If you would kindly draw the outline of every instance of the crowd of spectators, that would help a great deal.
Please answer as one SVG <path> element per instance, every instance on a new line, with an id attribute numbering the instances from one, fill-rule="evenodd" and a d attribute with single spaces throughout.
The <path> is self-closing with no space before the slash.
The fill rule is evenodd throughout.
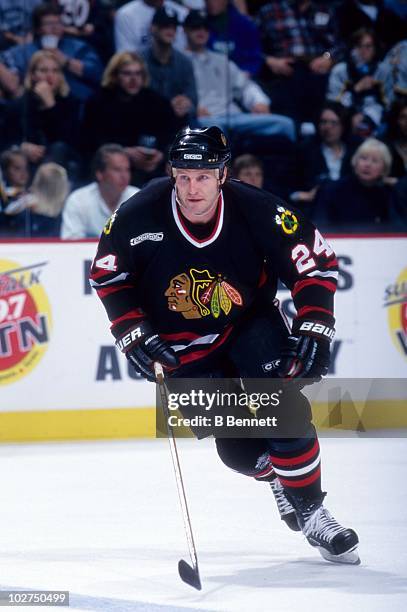
<path id="1" fill-rule="evenodd" d="M 73 239 L 97 236 L 116 207 L 154 177 L 166 174 L 166 153 L 177 130 L 184 126 L 218 125 L 228 134 L 235 160 L 230 175 L 283 197 L 329 231 L 407 231 L 407 3 L 403 0 L 74 0 L 0 0 L 0 237 L 51 236 Z"/>

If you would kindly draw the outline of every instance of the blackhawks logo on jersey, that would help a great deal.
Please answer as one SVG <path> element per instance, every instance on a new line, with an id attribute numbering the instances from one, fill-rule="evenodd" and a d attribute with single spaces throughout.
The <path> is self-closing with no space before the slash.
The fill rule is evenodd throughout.
<path id="1" fill-rule="evenodd" d="M 276 208 L 280 214 L 275 215 L 275 220 L 276 224 L 281 226 L 282 229 L 285 234 L 294 234 L 297 230 L 299 226 L 298 220 L 295 214 L 291 211 L 280 206 Z"/>
<path id="2" fill-rule="evenodd" d="M 220 316 L 222 312 L 227 316 L 231 310 L 233 305 L 242 306 L 243 302 L 241 294 L 229 283 L 225 279 L 222 275 L 213 275 L 207 270 L 200 270 L 192 268 L 187 272 L 183 272 L 172 278 L 165 293 L 168 301 L 168 308 L 172 311 L 181 313 L 184 318 L 189 319 L 200 318 L 211 315 L 216 319 Z"/>

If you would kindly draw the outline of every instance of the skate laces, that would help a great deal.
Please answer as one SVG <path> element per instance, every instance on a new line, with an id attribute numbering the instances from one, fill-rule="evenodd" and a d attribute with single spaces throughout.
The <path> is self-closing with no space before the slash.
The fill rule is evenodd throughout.
<path id="1" fill-rule="evenodd" d="M 322 506 L 320 506 L 316 511 L 312 513 L 310 517 L 304 521 L 303 533 L 307 537 L 314 536 L 320 539 L 322 539 L 328 542 L 332 540 L 336 535 L 345 530 L 345 528 L 339 524 L 329 512 L 329 511 Z"/>
<path id="2" fill-rule="evenodd" d="M 279 511 L 281 516 L 291 513 L 295 510 L 286 497 L 284 489 L 280 482 L 277 476 L 273 481 L 269 482 L 274 495 L 277 505 Z"/>

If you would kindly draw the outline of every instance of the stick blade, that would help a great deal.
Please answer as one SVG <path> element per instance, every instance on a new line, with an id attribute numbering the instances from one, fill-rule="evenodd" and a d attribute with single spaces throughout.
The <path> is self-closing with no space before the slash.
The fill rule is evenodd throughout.
<path id="1" fill-rule="evenodd" d="M 202 589 L 198 568 L 195 569 L 192 567 L 182 559 L 178 562 L 178 569 L 180 577 L 183 581 L 198 590 Z"/>

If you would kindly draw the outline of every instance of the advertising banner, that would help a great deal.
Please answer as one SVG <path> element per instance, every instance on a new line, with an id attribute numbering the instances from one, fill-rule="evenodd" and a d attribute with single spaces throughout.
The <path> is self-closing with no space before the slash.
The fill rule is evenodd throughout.
<path id="1" fill-rule="evenodd" d="M 137 378 L 123 356 L 115 349 L 104 309 L 88 283 L 88 273 L 96 248 L 96 242 L 25 241 L 0 243 L 0 411 L 5 412 L 146 408 L 155 406 L 155 386 Z M 336 306 L 337 332 L 332 347 L 332 363 L 329 375 L 333 378 L 403 379 L 407 372 L 407 237 L 342 237 L 329 239 L 338 256 L 340 268 Z M 283 311 L 290 317 L 295 313 L 288 289 L 281 287 L 278 294 Z"/>

